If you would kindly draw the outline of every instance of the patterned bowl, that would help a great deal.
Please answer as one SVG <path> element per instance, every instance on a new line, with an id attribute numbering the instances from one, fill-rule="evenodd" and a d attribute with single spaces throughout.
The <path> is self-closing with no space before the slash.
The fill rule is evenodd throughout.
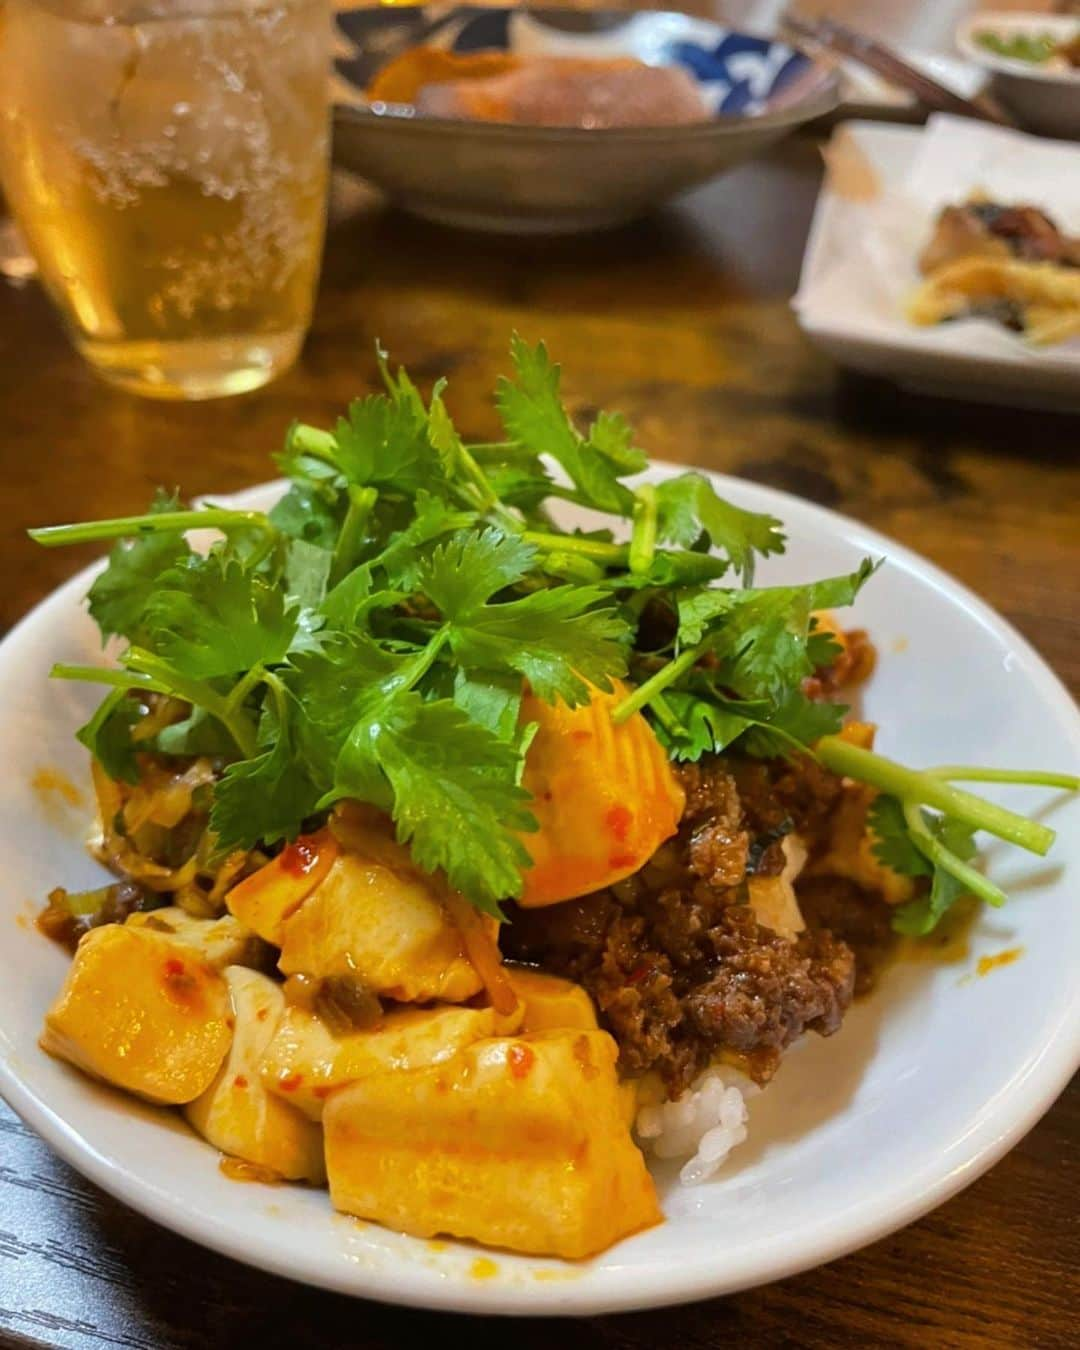
<path id="1" fill-rule="evenodd" d="M 433 11 L 414 8 L 347 10 L 336 16 L 346 53 L 336 61 L 335 155 L 339 162 L 377 185 L 402 207 L 426 218 L 468 228 L 507 232 L 570 232 L 620 223 L 752 156 L 804 122 L 832 111 L 839 102 L 837 80 L 831 68 L 782 42 L 745 34 L 675 12 L 468 7 L 453 10 L 431 36 Z M 461 53 L 483 49 L 596 58 L 631 56 L 651 65 L 681 65 L 695 79 L 713 119 L 690 125 L 585 129 L 470 121 L 422 115 L 410 105 L 369 104 L 363 92 L 380 60 L 421 40 Z"/>

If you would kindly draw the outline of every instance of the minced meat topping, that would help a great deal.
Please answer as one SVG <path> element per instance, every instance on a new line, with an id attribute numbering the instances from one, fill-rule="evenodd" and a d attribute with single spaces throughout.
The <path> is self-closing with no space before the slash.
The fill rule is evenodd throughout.
<path id="1" fill-rule="evenodd" d="M 817 877 L 807 884 L 813 898 L 805 931 L 791 941 L 760 925 L 749 902 L 748 878 L 778 876 L 785 866 L 783 839 L 795 831 L 811 856 L 824 851 L 831 816 L 843 791 L 842 781 L 810 761 L 756 761 L 717 757 L 678 769 L 688 800 L 679 832 L 638 874 L 583 899 L 534 910 L 514 909 L 501 938 L 507 955 L 579 981 L 593 997 L 602 1021 L 619 1043 L 622 1071 L 635 1076 L 655 1069 L 676 1096 L 719 1054 L 737 1062 L 761 1082 L 771 1076 L 783 1050 L 808 1029 L 827 1036 L 838 1029 L 856 987 L 857 953 L 845 938 L 869 934 L 875 943 L 888 942 L 887 908 L 875 897 L 837 878 Z"/>

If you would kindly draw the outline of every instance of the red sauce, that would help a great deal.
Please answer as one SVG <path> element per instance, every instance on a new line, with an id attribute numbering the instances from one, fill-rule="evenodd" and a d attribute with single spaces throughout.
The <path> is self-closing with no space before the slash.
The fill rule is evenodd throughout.
<path id="1" fill-rule="evenodd" d="M 201 996 L 200 983 L 197 972 L 189 969 L 181 959 L 169 958 L 164 962 L 163 969 L 165 993 L 175 1002 L 194 1008 L 198 1005 Z"/>
<path id="2" fill-rule="evenodd" d="M 296 1090 L 302 1082 L 302 1075 L 298 1073 L 294 1073 L 279 1078 L 278 1083 L 279 1088 L 285 1092 L 292 1092 Z"/>
<path id="3" fill-rule="evenodd" d="M 571 732 L 571 739 L 576 742 L 583 743 L 592 740 L 593 733 L 587 730 L 581 729 Z"/>
<path id="4" fill-rule="evenodd" d="M 637 856 L 632 853 L 614 853 L 609 856 L 608 865 L 612 870 L 620 870 L 630 868 L 636 868 L 638 861 Z"/>
<path id="5" fill-rule="evenodd" d="M 529 1047 L 520 1043 L 514 1043 L 508 1050 L 508 1062 L 512 1077 L 518 1080 L 524 1079 L 530 1073 L 535 1062 L 535 1054 Z"/>
<path id="6" fill-rule="evenodd" d="M 234 1087 L 238 1089 L 246 1089 L 248 1085 L 248 1079 L 243 1075 L 237 1075 L 234 1079 Z"/>
<path id="7" fill-rule="evenodd" d="M 333 1090 L 332 1086 L 325 1085 L 313 1087 L 313 1096 L 320 1100 L 327 1098 Z"/>
<path id="8" fill-rule="evenodd" d="M 633 814 L 629 808 L 622 804 L 613 806 L 605 813 L 605 824 L 612 835 L 619 843 L 625 843 L 631 826 L 633 822 Z"/>
<path id="9" fill-rule="evenodd" d="M 316 866 L 319 856 L 319 850 L 315 841 L 310 837 L 301 837 L 284 849 L 277 860 L 280 869 L 293 876 L 304 876 Z"/>

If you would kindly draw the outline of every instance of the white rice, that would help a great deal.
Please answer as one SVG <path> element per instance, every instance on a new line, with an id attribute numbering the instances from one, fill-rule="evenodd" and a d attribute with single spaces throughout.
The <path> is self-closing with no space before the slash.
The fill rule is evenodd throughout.
<path id="1" fill-rule="evenodd" d="M 729 1067 L 714 1066 L 705 1070 L 678 1100 L 640 1107 L 634 1128 L 645 1151 L 663 1159 L 688 1158 L 679 1174 L 682 1185 L 697 1185 L 711 1178 L 733 1150 L 747 1138 L 748 1112 L 745 1099 L 760 1090 L 748 1077 Z"/>

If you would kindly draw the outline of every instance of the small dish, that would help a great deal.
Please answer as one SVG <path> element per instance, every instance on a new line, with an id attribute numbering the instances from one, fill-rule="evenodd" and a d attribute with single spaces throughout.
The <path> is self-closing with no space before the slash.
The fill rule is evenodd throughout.
<path id="1" fill-rule="evenodd" d="M 1004 201 L 1032 200 L 1052 211 L 1080 168 L 1080 149 L 941 115 L 925 129 L 856 120 L 837 129 L 826 151 L 827 169 L 805 252 L 799 286 L 792 303 L 804 332 L 840 364 L 930 395 L 1061 411 L 1080 411 L 1080 341 L 1036 349 L 985 320 L 965 320 L 928 328 L 909 323 L 903 311 L 905 299 L 918 282 L 916 260 L 938 208 L 984 189 Z M 940 146 L 932 189 L 909 196 L 905 189 L 924 159 L 927 139 L 932 133 Z M 1070 192 L 1060 215 L 1071 230 L 1076 228 L 1078 204 Z M 1048 201 L 1037 188 L 1049 179 L 1052 185 Z M 1036 155 L 1048 168 L 1034 172 Z"/>
<path id="2" fill-rule="evenodd" d="M 422 32 L 416 11 L 373 9 L 340 11 L 337 26 L 359 54 L 336 61 L 339 97 L 335 120 L 335 145 L 338 161 L 373 182 L 406 210 L 441 223 L 505 233 L 568 232 L 619 224 L 755 154 L 796 127 L 836 107 L 839 79 L 828 66 L 779 41 L 734 32 L 717 24 L 676 13 L 648 11 L 468 8 L 440 27 L 432 41 L 457 53 L 493 49 L 525 54 L 600 57 L 632 56 L 650 65 L 681 65 L 695 80 L 714 119 L 683 126 L 597 129 L 513 125 L 417 115 L 411 106 L 368 104 L 364 97 L 371 64 L 362 58 L 367 43 L 388 44 L 388 31 Z"/>
<path id="3" fill-rule="evenodd" d="M 1070 69 L 1007 56 L 989 49 L 978 41 L 979 34 L 989 33 L 1007 39 L 1017 37 L 1037 38 L 1046 35 L 1061 43 L 1080 38 L 1080 17 L 1035 12 L 991 11 L 974 14 L 963 21 L 955 31 L 956 46 L 965 58 L 990 72 L 992 90 L 1017 116 L 1026 129 L 1069 139 L 1080 138 L 1080 67 Z"/>
<path id="4" fill-rule="evenodd" d="M 219 1171 L 216 1155 L 175 1117 L 94 1083 L 37 1048 L 42 1017 L 62 978 L 68 958 L 34 929 L 30 917 L 52 885 L 93 885 L 102 872 L 83 850 L 89 796 L 86 757 L 71 735 L 97 701 L 95 689 L 46 679 L 52 661 L 97 660 L 99 636 L 82 603 L 93 569 L 74 578 L 36 609 L 0 644 L 0 726 L 6 757 L 0 826 L 7 868 L 0 915 L 0 1093 L 55 1150 L 98 1185 L 157 1221 L 212 1249 L 286 1277 L 363 1297 L 430 1308 L 487 1314 L 584 1315 L 651 1307 L 728 1293 L 828 1261 L 908 1223 L 973 1181 L 1029 1129 L 1062 1089 L 1080 1059 L 1080 910 L 1074 900 L 1080 857 L 1080 799 L 1055 802 L 1050 822 L 1059 832 L 1051 864 L 991 861 L 1013 898 L 1005 909 L 983 913 L 956 961 L 898 962 L 874 996 L 854 1007 L 836 1037 L 810 1039 L 788 1058 L 775 1082 L 751 1103 L 750 1138 L 714 1180 L 698 1188 L 681 1187 L 671 1163 L 655 1168 L 667 1221 L 586 1262 L 566 1263 L 410 1238 L 332 1213 L 323 1193 L 305 1188 L 234 1183 Z M 862 699 L 864 716 L 881 724 L 881 749 L 914 764 L 982 761 L 1009 767 L 1072 766 L 1080 756 L 1080 717 L 1069 695 L 1022 637 L 968 590 L 921 558 L 850 519 L 761 486 L 711 474 L 716 489 L 741 507 L 781 517 L 789 537 L 787 553 L 760 568 L 765 585 L 850 570 L 867 554 L 889 560 L 854 609 L 854 621 L 870 630 L 883 658 Z M 270 483 L 231 500 L 236 507 L 268 508 L 283 489 Z M 1029 789 L 1002 787 L 999 799 L 1028 811 L 1038 800 Z M 588 525 L 588 513 L 566 507 L 564 523 Z M 654 481 L 678 470 L 653 464 Z"/>

